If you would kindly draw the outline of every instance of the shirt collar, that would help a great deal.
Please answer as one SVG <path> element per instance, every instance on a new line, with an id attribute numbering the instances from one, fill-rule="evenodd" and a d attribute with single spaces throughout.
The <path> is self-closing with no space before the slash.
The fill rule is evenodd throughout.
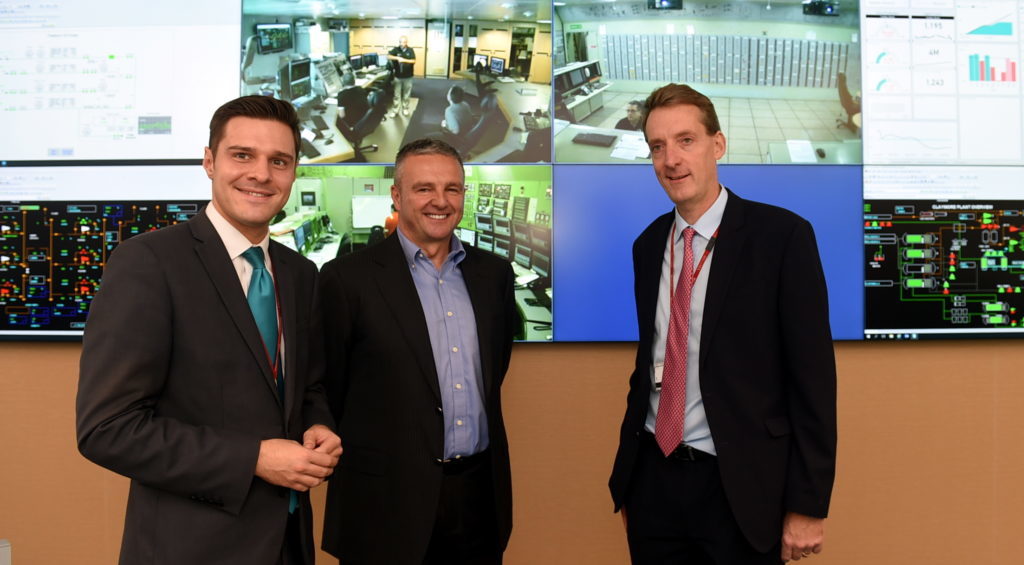
<path id="1" fill-rule="evenodd" d="M 429 260 L 420 248 L 405 236 L 400 226 L 396 228 L 395 232 L 399 238 L 404 255 L 408 264 L 411 265 L 415 264 L 417 256 L 423 257 L 424 259 Z M 446 260 L 459 264 L 463 259 L 465 255 L 465 250 L 461 241 L 452 234 L 449 246 L 450 250 Z"/>
<path id="2" fill-rule="evenodd" d="M 710 239 L 720 226 L 728 198 L 728 191 L 720 184 L 720 193 L 710 208 L 692 226 L 697 234 L 706 239 Z M 676 236 L 677 240 L 682 237 L 682 233 L 685 228 L 690 226 L 680 214 L 677 208 L 675 208 L 675 214 Z"/>
<path id="3" fill-rule="evenodd" d="M 254 245 L 223 217 L 212 203 L 212 202 L 205 207 L 206 213 L 215 230 L 221 239 L 232 261 L 237 258 L 249 248 Z M 256 245 L 262 248 L 265 257 L 269 260 L 269 233 Z"/>

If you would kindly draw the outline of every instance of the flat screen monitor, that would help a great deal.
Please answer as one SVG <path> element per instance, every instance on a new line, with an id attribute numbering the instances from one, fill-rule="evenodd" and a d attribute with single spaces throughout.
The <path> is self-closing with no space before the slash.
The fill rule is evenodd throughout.
<path id="1" fill-rule="evenodd" d="M 300 193 L 301 201 L 301 206 L 316 206 L 316 196 L 315 192 L 308 191 L 304 191 Z"/>
<path id="2" fill-rule="evenodd" d="M 476 231 L 483 233 L 493 233 L 493 226 L 492 217 L 490 214 L 478 213 L 476 215 Z"/>
<path id="3" fill-rule="evenodd" d="M 378 67 L 385 67 L 389 62 L 388 58 L 386 53 L 377 53 L 377 63 L 376 63 Z"/>
<path id="4" fill-rule="evenodd" d="M 586 77 L 591 81 L 597 80 L 601 77 L 600 64 L 599 62 L 594 62 L 589 65 L 584 69 Z"/>
<path id="5" fill-rule="evenodd" d="M 290 80 L 294 82 L 300 80 L 310 78 L 311 59 L 306 58 L 295 60 L 290 62 Z"/>
<path id="6" fill-rule="evenodd" d="M 514 262 L 527 269 L 531 268 L 531 262 L 532 250 L 528 247 L 517 243 L 515 247 L 515 251 Z"/>
<path id="7" fill-rule="evenodd" d="M 562 74 L 555 77 L 555 88 L 556 92 L 563 93 L 567 92 L 573 88 L 569 80 L 568 74 Z"/>
<path id="8" fill-rule="evenodd" d="M 493 252 L 494 248 L 494 240 L 493 236 L 480 233 L 477 239 L 477 247 L 481 250 L 489 252 Z"/>
<path id="9" fill-rule="evenodd" d="M 298 225 L 293 230 L 293 235 L 295 242 L 295 249 L 301 253 L 304 249 L 305 244 L 307 238 L 304 225 Z"/>
<path id="10" fill-rule="evenodd" d="M 570 82 L 573 87 L 577 87 L 585 83 L 586 81 L 584 77 L 582 69 L 576 69 L 569 72 Z"/>
<path id="11" fill-rule="evenodd" d="M 315 233 L 313 223 L 310 219 L 302 223 L 302 225 L 305 236 L 308 243 L 312 243 Z"/>
<path id="12" fill-rule="evenodd" d="M 550 227 L 532 224 L 530 226 L 530 241 L 532 249 L 550 252 L 551 242 L 551 231 Z"/>
<path id="13" fill-rule="evenodd" d="M 511 185 L 499 185 L 494 188 L 494 197 L 504 199 L 509 199 L 511 195 Z"/>
<path id="14" fill-rule="evenodd" d="M 378 63 L 378 53 L 366 53 L 362 55 L 363 59 L 362 63 L 364 68 L 372 66 L 376 66 Z"/>
<path id="15" fill-rule="evenodd" d="M 291 29 L 291 24 L 275 23 L 267 23 L 263 24 L 256 24 L 255 29 L 259 54 L 265 54 L 279 52 L 293 48 Z"/>
<path id="16" fill-rule="evenodd" d="M 363 68 L 363 55 L 350 55 L 349 58 L 349 63 L 353 70 L 359 70 Z"/>
<path id="17" fill-rule="evenodd" d="M 494 56 L 491 56 L 490 61 L 490 72 L 496 75 L 504 74 L 505 68 L 505 60 L 506 59 Z"/>
<path id="18" fill-rule="evenodd" d="M 489 59 L 488 55 L 480 54 L 474 54 L 473 57 L 472 65 L 474 68 L 479 64 L 482 68 L 486 69 L 489 64 Z"/>
<path id="19" fill-rule="evenodd" d="M 532 262 L 531 267 L 534 272 L 538 275 L 545 278 L 550 276 L 550 260 L 549 256 L 534 250 L 532 254 Z"/>
<path id="20" fill-rule="evenodd" d="M 494 248 L 493 252 L 500 257 L 506 259 L 510 259 L 511 251 L 511 244 L 510 240 L 501 238 L 495 237 L 494 242 Z"/>
<path id="21" fill-rule="evenodd" d="M 508 218 L 499 216 L 493 216 L 493 230 L 495 235 L 511 237 L 511 222 Z"/>
<path id="22" fill-rule="evenodd" d="M 308 96 L 311 92 L 311 82 L 308 77 L 305 79 L 291 82 L 289 101 L 294 102 Z"/>
<path id="23" fill-rule="evenodd" d="M 523 245 L 527 246 L 531 243 L 530 234 L 530 226 L 525 222 L 517 220 L 512 221 L 512 233 L 517 245 Z"/>

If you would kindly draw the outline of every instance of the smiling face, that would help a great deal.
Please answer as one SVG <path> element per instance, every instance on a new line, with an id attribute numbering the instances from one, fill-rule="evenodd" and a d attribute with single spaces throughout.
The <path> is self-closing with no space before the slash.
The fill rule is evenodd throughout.
<path id="1" fill-rule="evenodd" d="M 453 232 L 463 217 L 464 201 L 464 172 L 458 161 L 451 156 L 440 154 L 421 154 L 406 156 L 401 164 L 401 173 L 391 191 L 394 205 L 399 215 L 399 228 L 410 241 L 433 256 L 433 250 L 437 249 L 446 257 Z"/>
<path id="2" fill-rule="evenodd" d="M 717 160 L 724 155 L 726 147 L 725 138 L 721 131 L 710 134 L 703 123 L 700 109 L 690 104 L 678 104 L 658 107 L 648 114 L 645 131 L 656 175 L 660 183 L 685 220 L 692 224 L 713 204 L 719 193 L 719 183 L 717 175 Z"/>
<path id="3" fill-rule="evenodd" d="M 266 234 L 270 220 L 283 208 L 289 197 L 295 177 L 296 158 L 293 134 L 288 126 L 275 120 L 235 116 L 228 121 L 215 148 L 205 148 L 203 166 L 212 182 L 212 203 L 224 218 L 251 242 L 258 243 Z"/>

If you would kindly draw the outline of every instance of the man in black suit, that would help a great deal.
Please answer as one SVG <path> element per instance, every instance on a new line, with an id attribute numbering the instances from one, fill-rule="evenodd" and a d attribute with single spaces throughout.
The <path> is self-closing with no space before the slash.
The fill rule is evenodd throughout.
<path id="1" fill-rule="evenodd" d="M 710 99 L 687 86 L 671 84 L 654 91 L 646 101 L 643 127 L 658 179 L 676 209 L 654 221 L 635 241 L 633 249 L 636 301 L 640 341 L 610 486 L 616 510 L 622 509 L 633 563 L 767 564 L 800 559 L 821 551 L 834 474 L 836 437 L 835 366 L 828 319 L 825 283 L 811 224 L 786 210 L 742 199 L 719 184 L 716 161 L 724 155 L 726 142 Z"/>
<path id="2" fill-rule="evenodd" d="M 330 262 L 322 269 L 320 286 L 325 318 L 328 396 L 345 449 L 328 489 L 323 548 L 347 565 L 500 564 L 511 530 L 511 486 L 508 447 L 501 410 L 500 388 L 509 363 L 512 341 L 518 321 L 514 300 L 514 282 L 510 263 L 461 243 L 453 234 L 463 215 L 465 186 L 462 162 L 456 150 L 441 140 L 423 139 L 406 144 L 397 154 L 392 199 L 400 217 L 395 235 L 363 251 Z"/>
<path id="3" fill-rule="evenodd" d="M 203 165 L 212 182 L 212 203 L 187 222 L 131 238 L 118 246 L 104 269 L 102 287 L 91 306 L 83 346 L 77 405 L 78 447 L 87 458 L 131 479 L 120 560 L 121 564 L 314 564 L 309 489 L 320 484 L 333 470 L 341 451 L 322 385 L 323 359 L 314 300 L 316 269 L 311 262 L 268 238 L 268 223 L 287 202 L 295 176 L 299 142 L 298 118 L 290 104 L 262 96 L 248 96 L 226 103 L 214 113 Z"/>

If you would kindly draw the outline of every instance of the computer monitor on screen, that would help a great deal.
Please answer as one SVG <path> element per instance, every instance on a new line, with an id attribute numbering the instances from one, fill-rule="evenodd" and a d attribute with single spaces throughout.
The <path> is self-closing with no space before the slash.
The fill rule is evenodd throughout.
<path id="1" fill-rule="evenodd" d="M 505 70 L 505 64 L 506 62 L 504 58 L 497 57 L 495 56 L 491 56 L 490 61 L 490 70 L 492 74 L 496 75 L 500 75 L 504 74 Z"/>
<path id="2" fill-rule="evenodd" d="M 293 235 L 295 242 L 295 248 L 298 252 L 303 253 L 307 239 L 304 225 L 298 225 L 293 230 Z"/>
<path id="3" fill-rule="evenodd" d="M 479 232 L 477 239 L 477 248 L 481 250 L 489 252 L 493 252 L 494 248 L 494 239 L 492 235 L 484 234 Z"/>
<path id="4" fill-rule="evenodd" d="M 490 214 L 478 213 L 476 215 L 476 231 L 483 233 L 493 233 L 493 224 L 492 217 Z"/>
<path id="5" fill-rule="evenodd" d="M 550 276 L 550 260 L 549 256 L 534 250 L 532 254 L 532 263 L 531 267 L 534 272 L 542 278 L 546 278 Z"/>
<path id="6" fill-rule="evenodd" d="M 479 64 L 482 68 L 486 69 L 489 63 L 489 59 L 488 55 L 482 54 L 474 54 L 473 57 L 472 65 L 474 68 Z"/>
<path id="7" fill-rule="evenodd" d="M 359 70 L 363 68 L 363 55 L 349 55 L 349 63 L 353 70 Z"/>
<path id="8" fill-rule="evenodd" d="M 301 201 L 301 206 L 316 206 L 316 193 L 311 191 L 302 191 L 300 195 Z"/>
<path id="9" fill-rule="evenodd" d="M 531 264 L 532 250 L 527 246 L 520 244 L 517 242 L 515 246 L 515 252 L 514 261 L 522 267 L 527 269 L 531 268 Z"/>
<path id="10" fill-rule="evenodd" d="M 264 23 L 255 25 L 255 33 L 257 37 L 257 43 L 259 54 L 266 54 L 279 52 L 291 49 L 293 45 L 292 40 L 291 25 L 286 23 Z"/>
<path id="11" fill-rule="evenodd" d="M 362 64 L 363 68 L 366 68 L 378 65 L 378 53 L 366 53 L 362 56 L 363 58 Z"/>
<path id="12" fill-rule="evenodd" d="M 307 219 L 302 225 L 303 231 L 308 244 L 312 244 L 315 235 L 312 221 Z"/>
<path id="13" fill-rule="evenodd" d="M 493 252 L 500 257 L 506 259 L 510 259 L 511 251 L 511 241 L 508 239 L 496 237 L 494 239 L 494 248 Z"/>
<path id="14" fill-rule="evenodd" d="M 492 216 L 493 223 L 493 227 L 495 235 L 511 237 L 511 222 L 508 218 L 500 216 Z"/>
<path id="15" fill-rule="evenodd" d="M 550 254 L 551 237 L 551 229 L 548 227 L 535 224 L 530 224 L 531 246 L 534 250 L 539 250 L 548 254 Z"/>
<path id="16" fill-rule="evenodd" d="M 528 223 L 518 220 L 512 220 L 512 233 L 517 245 L 529 246 L 531 242 L 530 233 L 530 227 Z"/>
<path id="17" fill-rule="evenodd" d="M 455 231 L 456 236 L 463 242 L 469 245 L 475 246 L 476 242 L 476 232 L 468 228 L 457 228 Z"/>
<path id="18" fill-rule="evenodd" d="M 377 53 L 377 67 L 383 67 L 387 66 L 389 62 L 388 58 L 387 53 Z"/>

